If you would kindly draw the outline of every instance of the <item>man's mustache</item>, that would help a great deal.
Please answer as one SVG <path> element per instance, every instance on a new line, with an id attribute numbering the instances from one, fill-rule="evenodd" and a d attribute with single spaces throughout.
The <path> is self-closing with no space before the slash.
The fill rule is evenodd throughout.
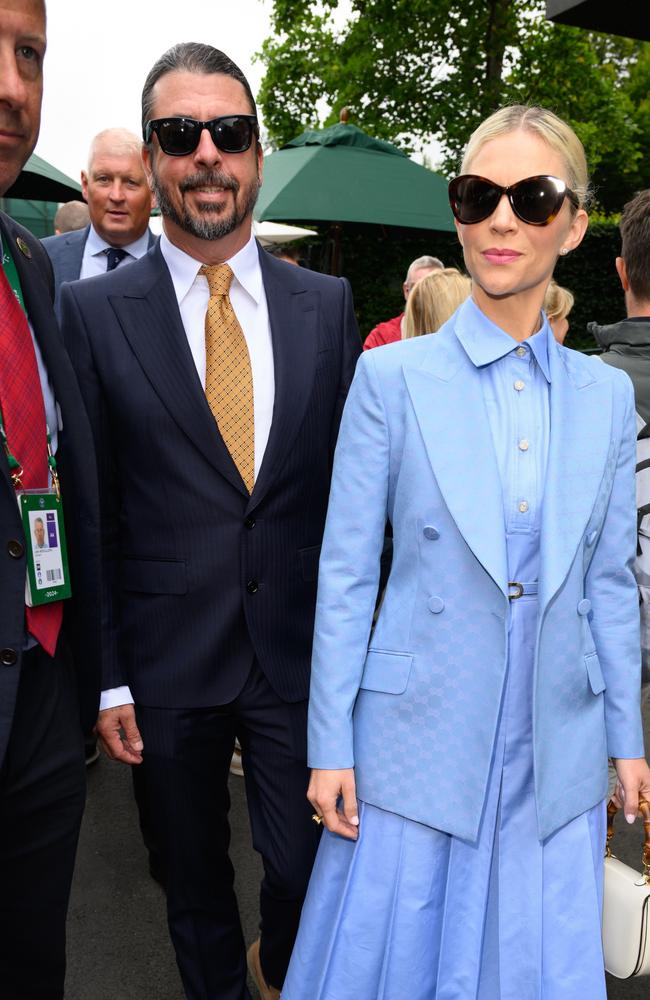
<path id="1" fill-rule="evenodd" d="M 236 195 L 240 186 L 237 180 L 229 175 L 216 171 L 206 171 L 191 175 L 180 181 L 179 186 L 181 193 L 197 189 L 208 187 L 217 187 L 233 191 Z"/>

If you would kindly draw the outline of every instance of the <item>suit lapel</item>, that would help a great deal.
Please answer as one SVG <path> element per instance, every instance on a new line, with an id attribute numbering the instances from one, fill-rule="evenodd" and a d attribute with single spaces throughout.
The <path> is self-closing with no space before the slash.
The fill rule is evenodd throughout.
<path id="1" fill-rule="evenodd" d="M 138 266 L 139 290 L 134 288 L 127 294 L 108 297 L 124 333 L 142 368 L 162 402 L 178 425 L 202 452 L 207 460 L 237 489 L 247 495 L 247 490 L 222 438 L 207 402 L 203 387 L 200 382 L 182 323 L 171 279 L 158 245 L 155 250 L 146 255 Z"/>
<path id="2" fill-rule="evenodd" d="M 507 594 L 508 577 L 502 490 L 487 412 L 484 403 L 479 374 L 462 349 L 451 330 L 446 340 L 446 354 L 441 341 L 435 345 L 437 350 L 429 354 L 420 368 L 404 367 L 404 375 L 430 463 L 445 502 L 461 533 L 477 558 L 503 592 Z"/>
<path id="3" fill-rule="evenodd" d="M 78 280 L 80 275 L 85 245 L 89 235 L 90 227 L 86 227 L 83 231 L 67 234 L 65 246 L 59 256 L 58 263 L 58 284 Z"/>
<path id="4" fill-rule="evenodd" d="M 551 374 L 550 443 L 542 515 L 540 582 L 540 611 L 544 609 L 565 580 L 593 508 L 602 478 L 611 441 L 612 397 L 610 380 L 599 380 L 579 369 L 572 369 L 570 355 L 563 355 L 559 348 L 548 351 Z"/>
<path id="5" fill-rule="evenodd" d="M 294 443 L 299 428 L 302 422 L 313 384 L 317 356 L 319 311 L 321 307 L 320 295 L 314 291 L 305 291 L 291 286 L 291 273 L 260 249 L 260 262 L 268 308 L 273 350 L 275 387 L 273 415 L 269 438 L 260 470 L 251 498 L 257 504 L 265 494 Z"/>

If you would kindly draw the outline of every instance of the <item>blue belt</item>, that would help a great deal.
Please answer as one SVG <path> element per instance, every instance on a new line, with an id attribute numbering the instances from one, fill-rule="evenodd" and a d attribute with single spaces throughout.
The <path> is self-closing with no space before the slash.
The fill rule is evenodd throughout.
<path id="1" fill-rule="evenodd" d="M 509 590 L 508 599 L 512 601 L 518 599 L 523 596 L 537 595 L 538 591 L 538 583 L 536 582 L 531 583 L 513 582 L 509 582 L 508 585 Z"/>

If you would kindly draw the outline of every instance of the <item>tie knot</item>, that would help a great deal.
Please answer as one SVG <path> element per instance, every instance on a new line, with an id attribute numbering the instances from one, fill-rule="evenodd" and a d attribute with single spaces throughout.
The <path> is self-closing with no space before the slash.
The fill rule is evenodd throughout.
<path id="1" fill-rule="evenodd" d="M 107 258 L 107 271 L 110 271 L 116 268 L 123 259 L 128 255 L 128 251 L 122 248 L 108 247 L 104 251 Z"/>
<path id="2" fill-rule="evenodd" d="M 233 277 L 233 273 L 228 264 L 223 263 L 216 265 L 203 265 L 198 273 L 206 276 L 208 283 L 211 297 L 228 295 Z"/>

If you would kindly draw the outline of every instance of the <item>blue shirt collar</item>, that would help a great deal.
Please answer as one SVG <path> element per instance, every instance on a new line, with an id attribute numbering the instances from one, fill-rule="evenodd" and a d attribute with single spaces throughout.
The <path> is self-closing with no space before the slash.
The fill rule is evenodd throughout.
<path id="1" fill-rule="evenodd" d="M 472 298 L 468 298 L 458 311 L 455 327 L 455 333 L 469 358 L 476 367 L 480 368 L 499 360 L 523 345 L 529 347 L 548 382 L 551 381 L 549 358 L 549 338 L 553 339 L 553 334 L 545 314 L 541 313 L 542 325 L 539 331 L 521 343 L 515 340 L 483 314 Z"/>

